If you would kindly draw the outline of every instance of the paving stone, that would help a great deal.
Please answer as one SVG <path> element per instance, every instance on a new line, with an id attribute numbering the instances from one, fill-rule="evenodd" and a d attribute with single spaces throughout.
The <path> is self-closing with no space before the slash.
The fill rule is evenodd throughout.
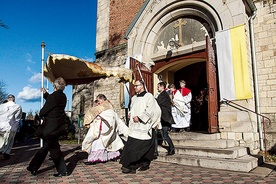
<path id="1" fill-rule="evenodd" d="M 68 183 L 85 184 L 89 183 L 108 184 L 112 184 L 123 183 L 128 184 L 151 183 L 155 184 L 159 183 L 166 184 L 170 183 L 174 184 L 189 183 L 197 184 L 212 183 L 220 184 L 247 183 L 253 184 L 262 183 L 275 184 L 276 178 L 275 164 L 271 163 L 267 163 L 263 166 L 258 168 L 251 172 L 247 173 L 203 168 L 199 167 L 181 165 L 174 163 L 168 163 L 156 161 L 152 162 L 149 170 L 143 172 L 139 171 L 135 174 L 125 174 L 121 173 L 119 162 L 108 162 L 103 164 L 91 165 L 85 165 L 84 163 L 88 156 L 79 149 L 81 149 L 80 145 L 69 144 L 60 146 L 65 156 L 67 166 L 71 173 L 71 175 L 67 177 L 56 178 L 52 176 L 56 171 L 52 161 L 47 158 L 45 160 L 39 171 L 37 176 L 32 176 L 26 169 L 31 159 L 39 148 L 39 140 L 30 140 L 22 144 L 14 145 L 11 154 L 11 158 L 8 160 L 0 160 L 0 184 L 19 183 L 39 183 L 44 184 L 53 183 L 63 184 Z"/>

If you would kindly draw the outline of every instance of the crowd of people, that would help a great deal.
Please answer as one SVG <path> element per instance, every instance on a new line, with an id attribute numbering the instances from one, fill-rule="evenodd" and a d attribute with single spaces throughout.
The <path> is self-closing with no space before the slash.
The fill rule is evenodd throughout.
<path id="1" fill-rule="evenodd" d="M 145 171 L 149 169 L 152 160 L 157 158 L 158 154 L 158 139 L 157 132 L 161 133 L 163 141 L 168 144 L 168 149 L 167 156 L 175 155 L 175 147 L 172 140 L 169 135 L 170 131 L 176 131 L 180 132 L 190 127 L 191 111 L 191 101 L 192 97 L 191 90 L 185 87 L 186 84 L 184 80 L 179 81 L 181 88 L 177 90 L 173 83 L 167 88 L 167 83 L 162 81 L 157 84 L 157 90 L 158 92 L 156 96 L 146 91 L 145 85 L 143 80 L 136 80 L 134 84 L 135 95 L 131 99 L 129 111 L 127 116 L 128 120 L 128 125 L 123 121 L 119 117 L 115 111 L 112 104 L 104 94 L 99 94 L 94 102 L 87 110 L 84 117 L 84 124 L 88 129 L 87 133 L 82 143 L 82 151 L 87 152 L 88 156 L 85 165 L 94 165 L 107 162 L 120 160 L 122 173 L 129 173 L 134 174 L 137 170 L 141 171 Z M 69 175 L 58 140 L 65 133 L 68 128 L 68 119 L 65 113 L 65 108 L 67 100 L 63 90 L 65 89 L 66 83 L 64 79 L 60 77 L 54 81 L 54 92 L 50 95 L 44 88 L 40 88 L 46 101 L 39 113 L 41 122 L 35 134 L 43 140 L 43 145 L 31 160 L 27 169 L 32 175 L 36 175 L 39 169 L 49 152 L 57 171 L 53 176 L 60 177 Z M 15 133 L 22 115 L 21 105 L 15 104 L 13 95 L 8 95 L 8 102 L 0 104 L 0 149 L 6 159 L 8 158 L 14 141 Z"/>
<path id="2" fill-rule="evenodd" d="M 169 135 L 169 130 L 177 131 L 181 131 L 190 126 L 191 111 L 191 107 L 190 103 L 192 98 L 191 91 L 185 87 L 186 84 L 184 80 L 179 81 L 181 89 L 176 90 L 174 85 L 170 85 L 170 88 L 166 88 L 167 84 L 161 81 L 157 85 L 157 89 L 158 93 L 155 97 L 150 93 L 145 90 L 145 85 L 143 80 L 136 80 L 134 84 L 135 95 L 131 99 L 128 117 L 128 126 L 119 118 L 117 113 L 115 112 L 111 103 L 104 94 L 99 94 L 91 107 L 85 112 L 84 123 L 89 129 L 82 143 L 82 150 L 88 153 L 88 157 L 85 165 L 95 165 L 98 163 L 103 163 L 116 160 L 120 158 L 121 169 L 123 173 L 130 173 L 134 174 L 137 170 L 144 171 L 149 169 L 151 161 L 157 158 L 158 154 L 158 141 L 157 132 L 161 132 L 163 141 L 168 144 L 168 149 L 167 156 L 175 155 L 175 147 Z"/>

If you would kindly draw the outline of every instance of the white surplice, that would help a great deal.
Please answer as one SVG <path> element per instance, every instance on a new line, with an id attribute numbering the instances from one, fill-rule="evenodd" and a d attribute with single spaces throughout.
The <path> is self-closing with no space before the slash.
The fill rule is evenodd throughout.
<path id="1" fill-rule="evenodd" d="M 190 126 L 191 114 L 191 108 L 190 104 L 192 97 L 192 96 L 191 92 L 185 96 L 182 96 L 182 95 L 178 89 L 174 96 L 173 101 L 174 105 L 172 108 L 172 113 L 175 124 L 172 124 L 172 127 L 175 128 L 186 128 Z"/>

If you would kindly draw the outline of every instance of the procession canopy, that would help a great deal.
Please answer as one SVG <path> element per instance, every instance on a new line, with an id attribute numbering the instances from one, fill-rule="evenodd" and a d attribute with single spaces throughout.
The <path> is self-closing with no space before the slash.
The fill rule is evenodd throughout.
<path id="1" fill-rule="evenodd" d="M 124 81 L 128 81 L 131 82 L 133 77 L 132 70 L 123 67 L 109 66 L 103 66 L 102 64 L 89 62 L 78 58 L 73 56 L 61 54 L 52 54 L 48 56 L 46 64 L 44 66 L 44 76 L 47 77 L 50 82 L 54 82 L 55 78 L 61 77 L 65 79 L 66 83 L 70 85 L 85 84 L 92 82 L 101 78 L 105 78 L 110 76 L 114 76 L 118 77 Z"/>

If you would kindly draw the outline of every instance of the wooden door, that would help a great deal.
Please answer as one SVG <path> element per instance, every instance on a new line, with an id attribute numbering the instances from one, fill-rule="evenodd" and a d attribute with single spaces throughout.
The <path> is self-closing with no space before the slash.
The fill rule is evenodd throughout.
<path id="1" fill-rule="evenodd" d="M 151 71 L 143 64 L 137 60 L 131 57 L 130 60 L 130 69 L 134 70 L 133 71 L 134 76 L 134 80 L 139 80 L 143 78 L 144 82 L 145 82 L 145 86 L 148 92 L 152 93 L 153 95 L 153 75 Z M 130 94 L 132 97 L 135 93 L 134 89 L 134 85 L 131 83 L 129 87 L 130 87 Z M 140 72 L 139 72 L 138 67 L 140 70 Z M 142 78 L 141 76 L 142 74 Z M 141 72 L 141 75 L 140 73 Z"/>
<path id="2" fill-rule="evenodd" d="M 218 122 L 218 106 L 217 87 L 217 78 L 215 55 L 211 40 L 207 35 L 206 40 L 206 71 L 207 75 L 208 95 L 208 132 L 211 133 L 216 133 L 219 131 Z"/>

